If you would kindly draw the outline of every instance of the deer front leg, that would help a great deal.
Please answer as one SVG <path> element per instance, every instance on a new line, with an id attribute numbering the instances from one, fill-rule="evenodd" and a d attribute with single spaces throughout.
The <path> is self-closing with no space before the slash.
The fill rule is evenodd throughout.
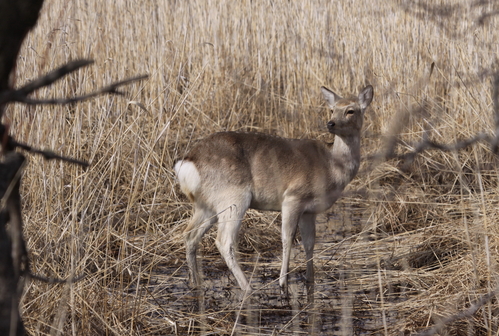
<path id="1" fill-rule="evenodd" d="M 314 275 L 313 257 L 314 249 L 316 232 L 316 228 L 315 224 L 316 214 L 303 214 L 300 219 L 299 223 L 299 227 L 304 248 L 306 256 L 307 269 L 306 270 L 306 278 L 307 298 L 309 303 L 313 303 L 314 299 L 314 282 L 315 284 Z"/>
<path id="2" fill-rule="evenodd" d="M 282 291 L 286 296 L 288 293 L 288 274 L 290 254 L 293 241 L 301 214 L 301 210 L 297 207 L 295 202 L 284 202 L 282 208 L 282 246 L 283 250 L 282 259 L 282 264 L 279 282 Z"/>

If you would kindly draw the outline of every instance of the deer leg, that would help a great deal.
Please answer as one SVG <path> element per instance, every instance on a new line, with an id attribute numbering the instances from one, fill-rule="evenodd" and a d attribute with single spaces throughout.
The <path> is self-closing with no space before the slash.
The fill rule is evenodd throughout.
<path id="1" fill-rule="evenodd" d="M 299 223 L 299 227 L 307 261 L 306 278 L 307 297 L 309 303 L 313 302 L 314 298 L 314 274 L 313 257 L 315 241 L 316 232 L 316 228 L 315 224 L 316 214 L 303 214 L 300 219 Z"/>
<path id="2" fill-rule="evenodd" d="M 186 256 L 188 267 L 189 267 L 191 284 L 195 288 L 199 289 L 201 286 L 201 279 L 198 267 L 197 258 L 197 251 L 198 245 L 204 235 L 213 225 L 217 220 L 216 215 L 207 209 L 197 206 L 195 206 L 193 216 L 190 223 L 185 230 Z"/>
<path id="3" fill-rule="evenodd" d="M 287 294 L 288 275 L 289 263 L 290 255 L 294 237 L 296 232 L 298 222 L 300 218 L 301 213 L 296 206 L 293 206 L 293 204 L 283 204 L 282 211 L 282 246 L 283 250 L 281 271 L 279 280 L 279 284 L 283 293 Z"/>
<path id="4" fill-rule="evenodd" d="M 218 232 L 216 240 L 216 245 L 229 268 L 235 277 L 240 287 L 244 291 L 251 291 L 251 286 L 239 265 L 236 258 L 237 244 L 237 238 L 243 217 L 249 205 L 249 201 L 247 202 L 239 202 L 238 204 L 227 207 L 218 214 L 219 221 L 218 222 Z"/>

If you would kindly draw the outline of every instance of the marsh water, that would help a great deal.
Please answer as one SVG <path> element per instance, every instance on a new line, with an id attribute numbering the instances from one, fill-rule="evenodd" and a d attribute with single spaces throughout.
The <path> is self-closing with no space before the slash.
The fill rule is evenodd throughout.
<path id="1" fill-rule="evenodd" d="M 248 254 L 240 255 L 239 260 L 255 290 L 249 297 L 245 298 L 219 255 L 207 256 L 200 258 L 204 275 L 204 287 L 200 294 L 192 291 L 188 285 L 187 266 L 175 267 L 165 267 L 161 271 L 171 274 L 170 282 L 163 289 L 162 305 L 168 308 L 169 319 L 182 321 L 177 326 L 183 330 L 178 334 L 215 334 L 288 335 L 304 334 L 333 335 L 368 335 L 383 332 L 384 324 L 396 317 L 396 313 L 383 308 L 383 301 L 401 299 L 400 293 L 390 297 L 380 295 L 380 287 L 384 293 L 387 288 L 379 285 L 380 262 L 389 252 L 372 243 L 373 235 L 368 224 L 369 210 L 361 207 L 351 207 L 339 202 L 334 208 L 334 212 L 319 216 L 317 226 L 317 240 L 315 248 L 315 299 L 313 304 L 308 303 L 305 291 L 305 256 L 298 236 L 294 245 L 290 264 L 289 295 L 282 295 L 278 283 L 281 246 L 268 246 L 269 250 L 274 252 L 263 257 Z"/>

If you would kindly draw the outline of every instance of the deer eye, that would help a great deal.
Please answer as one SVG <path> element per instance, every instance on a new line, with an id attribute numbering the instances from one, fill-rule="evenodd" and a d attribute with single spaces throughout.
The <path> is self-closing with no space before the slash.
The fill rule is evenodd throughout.
<path id="1" fill-rule="evenodd" d="M 348 115 L 353 114 L 356 112 L 352 109 L 348 109 L 350 110 L 347 110 L 346 114 Z"/>

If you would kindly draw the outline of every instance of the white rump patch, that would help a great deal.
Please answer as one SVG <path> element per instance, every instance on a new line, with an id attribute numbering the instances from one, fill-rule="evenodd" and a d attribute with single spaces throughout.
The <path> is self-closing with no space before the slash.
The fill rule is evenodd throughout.
<path id="1" fill-rule="evenodd" d="M 190 161 L 186 160 L 178 160 L 175 165 L 174 168 L 182 190 L 186 195 L 194 195 L 198 190 L 200 188 L 201 180 L 199 173 L 194 163 Z"/>

